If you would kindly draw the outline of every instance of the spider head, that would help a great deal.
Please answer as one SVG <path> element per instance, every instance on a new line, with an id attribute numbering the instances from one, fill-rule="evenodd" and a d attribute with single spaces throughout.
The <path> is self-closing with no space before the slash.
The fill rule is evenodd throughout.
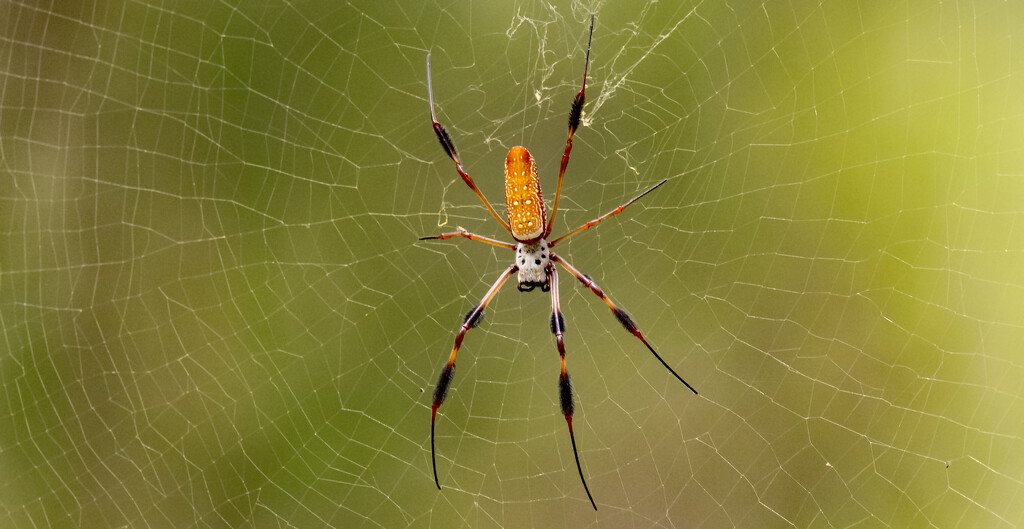
<path id="1" fill-rule="evenodd" d="M 519 243 L 516 247 L 515 263 L 518 268 L 518 289 L 523 292 L 530 291 L 539 286 L 545 292 L 549 290 L 548 271 L 550 264 L 550 254 L 547 241 L 543 239 L 539 239 L 532 243 Z"/>

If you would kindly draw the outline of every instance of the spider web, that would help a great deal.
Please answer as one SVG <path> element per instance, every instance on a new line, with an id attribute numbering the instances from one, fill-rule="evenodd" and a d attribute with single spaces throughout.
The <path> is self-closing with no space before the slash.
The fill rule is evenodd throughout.
<path id="1" fill-rule="evenodd" d="M 7 527 L 921 527 L 1012 527 L 1024 524 L 1024 98 L 1024 10 L 1017 2 L 769 2 L 758 5 L 726 2 L 466 5 L 446 2 L 5 2 L 0 5 L 0 219 L 0 525 Z M 504 234 L 456 175 L 429 129 L 424 58 L 430 50 L 439 115 L 484 194 L 502 211 L 501 163 L 511 145 L 531 148 L 550 202 L 571 99 L 579 87 L 589 12 L 597 13 L 585 114 L 566 179 L 556 235 L 607 211 L 664 177 L 670 181 L 614 219 L 561 245 L 560 252 L 628 311 L 667 361 L 701 392 L 691 395 L 572 277 L 561 274 L 568 364 L 577 392 L 576 430 L 582 464 L 600 511 L 592 512 L 576 473 L 557 393 L 558 359 L 547 325 L 549 300 L 506 285 L 463 346 L 452 390 L 437 419 L 439 493 L 431 480 L 429 441 L 430 394 L 462 317 L 510 261 L 509 252 L 469 241 L 419 242 L 416 238 L 462 227 L 489 237 Z"/>

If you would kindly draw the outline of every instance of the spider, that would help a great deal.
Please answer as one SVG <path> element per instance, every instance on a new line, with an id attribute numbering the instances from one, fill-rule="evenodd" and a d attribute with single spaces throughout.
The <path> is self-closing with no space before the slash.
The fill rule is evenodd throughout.
<path id="1" fill-rule="evenodd" d="M 446 154 L 450 157 L 462 179 L 478 197 L 490 213 L 517 242 L 510 243 L 471 233 L 460 227 L 458 231 L 425 237 L 419 240 L 441 240 L 460 237 L 515 251 L 515 260 L 496 280 L 478 305 L 468 312 L 455 339 L 454 346 L 438 380 L 433 396 L 431 423 L 431 453 L 433 474 L 436 486 L 441 490 L 436 470 L 435 429 L 437 411 L 445 399 L 453 378 L 455 359 L 466 333 L 481 323 L 486 307 L 509 277 L 517 273 L 518 291 L 527 292 L 539 287 L 542 291 L 551 293 L 550 330 L 554 335 L 561 362 L 558 384 L 561 408 L 567 424 L 579 476 L 593 508 L 597 509 L 581 468 L 572 425 L 574 402 L 570 380 L 566 367 L 563 337 L 566 326 L 560 307 L 556 263 L 604 301 L 624 328 L 641 341 L 654 356 L 681 382 L 695 394 L 696 390 L 674 371 L 646 340 L 632 319 L 610 299 L 594 281 L 551 250 L 559 243 L 621 212 L 628 206 L 666 182 L 662 180 L 622 205 L 564 235 L 548 241 L 559 203 L 564 175 L 568 164 L 574 134 L 579 124 L 584 103 L 587 71 L 594 19 L 592 14 L 582 86 L 572 103 L 568 124 L 568 136 L 561 161 L 555 197 L 550 217 L 546 217 L 545 208 L 534 160 L 528 150 L 520 146 L 511 147 L 505 162 L 505 193 L 508 221 L 502 219 L 482 194 L 462 165 L 451 137 L 436 118 L 430 74 L 430 54 L 427 55 L 426 66 L 431 119 L 434 132 Z"/>

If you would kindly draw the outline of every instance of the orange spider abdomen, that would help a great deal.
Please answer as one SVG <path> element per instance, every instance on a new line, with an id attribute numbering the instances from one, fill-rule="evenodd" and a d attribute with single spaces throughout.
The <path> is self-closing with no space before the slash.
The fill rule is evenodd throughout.
<path id="1" fill-rule="evenodd" d="M 505 165 L 505 193 L 509 224 L 514 238 L 521 242 L 532 242 L 542 237 L 545 228 L 546 216 L 544 203 L 534 161 L 528 150 L 520 146 L 514 146 L 508 153 Z"/>

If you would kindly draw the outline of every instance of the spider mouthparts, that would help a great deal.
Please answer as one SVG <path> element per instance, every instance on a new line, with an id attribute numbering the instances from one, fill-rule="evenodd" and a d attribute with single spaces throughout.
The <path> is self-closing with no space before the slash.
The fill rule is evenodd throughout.
<path id="1" fill-rule="evenodd" d="M 545 281 L 542 282 L 538 281 L 525 281 L 517 284 L 517 289 L 521 292 L 528 292 L 533 291 L 536 287 L 540 287 L 543 292 L 547 292 L 550 290 L 550 286 L 549 282 Z"/>

